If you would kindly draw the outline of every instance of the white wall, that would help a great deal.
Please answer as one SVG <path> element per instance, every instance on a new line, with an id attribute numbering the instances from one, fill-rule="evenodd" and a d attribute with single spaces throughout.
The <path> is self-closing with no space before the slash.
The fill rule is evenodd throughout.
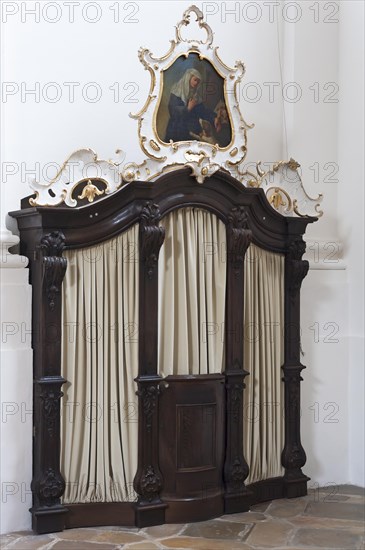
<path id="1" fill-rule="evenodd" d="M 338 194 L 338 223 L 340 239 L 344 242 L 348 266 L 348 282 L 347 309 L 349 317 L 348 331 L 349 349 L 348 361 L 344 366 L 344 376 L 348 377 L 349 428 L 349 479 L 354 483 L 364 486 L 364 456 L 364 391 L 365 387 L 364 374 L 364 204 L 364 31 L 364 2 L 345 2 L 342 8 L 339 49 L 341 100 L 339 112 L 338 142 L 341 185 Z"/>
<path id="2" fill-rule="evenodd" d="M 271 162 L 292 156 L 301 163 L 306 188 L 310 194 L 324 193 L 324 217 L 309 229 L 311 270 L 303 285 L 302 326 L 305 370 L 303 388 L 303 442 L 309 456 L 305 472 L 319 484 L 351 481 L 363 485 L 360 438 L 362 429 L 360 376 L 363 372 L 361 331 L 362 311 L 359 295 L 362 274 L 360 257 L 363 213 L 359 193 L 363 192 L 363 176 L 359 162 L 363 154 L 360 76 L 363 68 L 362 53 L 361 2 L 342 2 L 340 14 L 336 13 L 336 3 L 313 2 L 280 2 L 278 11 L 274 11 L 274 2 L 198 2 L 214 31 L 221 56 L 229 65 L 242 58 L 247 69 L 241 92 L 241 110 L 246 120 L 257 125 L 248 135 L 248 162 L 260 160 Z M 41 14 L 38 22 L 23 10 L 34 7 L 35 2 L 17 2 L 18 13 L 5 15 L 11 3 L 2 2 L 3 78 L 7 95 L 3 96 L 1 218 L 4 222 L 6 212 L 19 208 L 20 199 L 28 194 L 27 177 L 34 169 L 37 180 L 52 176 L 51 163 L 61 164 L 74 149 L 91 146 L 103 158 L 111 158 L 117 147 L 126 152 L 125 162 L 142 160 L 143 156 L 138 147 L 136 122 L 128 117 L 129 111 L 138 111 L 145 101 L 149 84 L 149 76 L 137 59 L 138 47 L 145 46 L 158 56 L 164 54 L 174 33 L 174 26 L 191 2 L 121 2 L 119 14 L 110 9 L 116 2 L 98 2 L 99 22 L 91 23 L 82 18 L 82 10 L 88 2 L 81 0 L 74 12 L 74 23 L 69 22 L 71 9 L 61 1 Z M 30 514 L 24 510 L 17 515 L 10 513 L 9 496 L 6 530 L 22 528 L 30 523 Z M 10 475 L 29 484 L 30 470 L 20 464 Z M 99 102 L 88 101 L 95 89 L 87 85 L 95 81 L 102 93 Z M 61 95 L 60 101 L 50 102 L 55 89 L 47 85 L 55 82 Z M 287 100 L 283 101 L 277 83 L 291 84 L 286 86 Z M 69 101 L 70 82 L 75 83 L 75 101 Z M 94 19 L 97 13 L 91 5 L 83 15 Z M 10 379 L 5 378 L 4 396 L 10 395 Z M 13 431 L 20 442 L 24 425 Z M 39 86 L 39 97 L 25 93 Z M 302 92 L 298 102 L 290 101 L 296 91 Z M 7 219 L 8 228 L 17 230 L 13 220 Z M 18 401 L 24 400 L 28 390 L 24 387 Z M 120 90 L 117 102 L 111 88 Z M 344 243 L 342 260 L 338 242 Z M 57 23 L 47 22 L 57 16 L 61 16 Z M 24 364 L 28 377 L 31 366 Z M 253 100 L 261 88 L 261 98 Z M 29 495 L 25 495 L 26 505 L 30 504 Z"/>

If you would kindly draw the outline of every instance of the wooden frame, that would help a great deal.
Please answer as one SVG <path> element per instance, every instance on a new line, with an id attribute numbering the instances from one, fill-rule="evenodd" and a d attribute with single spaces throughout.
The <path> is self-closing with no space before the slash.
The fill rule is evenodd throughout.
<path id="1" fill-rule="evenodd" d="M 123 187 L 111 196 L 98 198 L 91 204 L 85 203 L 76 208 L 58 207 L 29 207 L 29 197 L 22 201 L 22 210 L 10 213 L 18 222 L 21 240 L 21 253 L 29 258 L 33 297 L 34 417 L 32 507 L 33 529 L 38 533 L 56 532 L 69 527 L 109 524 L 146 526 L 167 522 L 192 521 L 247 510 L 252 503 L 275 498 L 306 495 L 308 478 L 301 471 L 306 459 L 300 438 L 300 383 L 303 366 L 300 362 L 300 286 L 308 271 L 308 262 L 301 260 L 306 246 L 302 238 L 308 224 L 317 220 L 313 217 L 283 217 L 270 206 L 261 188 L 248 188 L 221 169 L 199 186 L 187 167 L 166 174 L 153 182 L 134 182 Z M 88 246 L 105 241 L 130 227 L 139 221 L 140 226 L 140 321 L 138 390 L 139 402 L 139 454 L 135 485 L 138 502 L 63 505 L 60 499 L 66 486 L 60 472 L 60 402 L 64 380 L 61 375 L 61 285 L 67 266 L 62 254 L 64 250 Z M 160 225 L 161 217 L 179 207 L 201 207 L 217 215 L 226 224 L 228 253 L 226 299 L 226 364 L 223 376 L 214 375 L 216 384 L 225 384 L 224 465 L 222 469 L 222 479 L 209 496 L 192 499 L 188 507 L 179 499 L 170 501 L 163 496 L 163 477 L 159 468 L 159 409 L 164 382 L 157 372 L 157 329 L 158 254 L 164 239 L 164 229 Z M 285 254 L 285 361 L 282 367 L 285 386 L 285 443 L 281 458 L 286 475 L 245 486 L 248 471 L 242 443 L 244 380 L 247 373 L 244 367 L 242 342 L 232 337 L 234 326 L 243 326 L 244 297 L 243 290 L 243 271 L 245 254 L 250 242 L 271 251 Z M 196 380 L 207 392 L 213 380 L 209 375 L 207 380 Z"/>

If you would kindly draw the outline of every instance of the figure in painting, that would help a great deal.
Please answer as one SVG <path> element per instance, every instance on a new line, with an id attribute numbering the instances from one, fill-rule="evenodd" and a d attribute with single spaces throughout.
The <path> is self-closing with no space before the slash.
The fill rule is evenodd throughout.
<path id="1" fill-rule="evenodd" d="M 226 111 L 222 114 L 222 108 L 214 111 L 206 106 L 203 102 L 202 77 L 200 72 L 193 68 L 186 70 L 182 77 L 172 86 L 169 100 L 168 107 L 170 117 L 167 126 L 165 138 L 165 142 L 174 141 L 187 141 L 195 139 L 209 143 L 214 144 L 221 141 L 218 137 L 222 129 L 222 124 L 227 122 L 222 120 L 222 116 L 228 118 Z M 228 145 L 229 139 L 227 143 L 219 143 L 224 146 Z"/>

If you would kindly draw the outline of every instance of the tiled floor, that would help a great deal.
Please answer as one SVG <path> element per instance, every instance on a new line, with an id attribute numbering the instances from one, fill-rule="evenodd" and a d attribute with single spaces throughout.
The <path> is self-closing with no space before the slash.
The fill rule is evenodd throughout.
<path id="1" fill-rule="evenodd" d="M 250 512 L 226 516 L 205 522 L 189 524 L 159 526 L 141 529 L 112 527 L 80 529 L 75 529 L 48 535 L 35 536 L 28 532 L 14 533 L 1 536 L 1 548 L 28 550 L 34 549 L 77 550 L 89 550 L 138 549 L 143 550 L 162 549 L 239 550 L 258 550 L 262 549 L 289 550 L 319 549 L 356 550 L 364 549 L 364 489 L 348 485 L 312 491 L 305 497 L 289 500 L 279 500 L 257 505 Z"/>

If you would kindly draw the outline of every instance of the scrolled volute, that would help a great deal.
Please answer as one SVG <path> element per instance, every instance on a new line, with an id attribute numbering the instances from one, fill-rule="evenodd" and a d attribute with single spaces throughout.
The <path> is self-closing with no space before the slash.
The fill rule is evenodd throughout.
<path id="1" fill-rule="evenodd" d="M 55 308 L 57 296 L 60 294 L 62 282 L 67 268 L 67 260 L 61 256 L 65 247 L 65 235 L 60 231 L 55 231 L 49 234 L 48 234 L 43 237 L 39 248 L 43 253 L 43 278 L 49 307 L 52 312 Z"/>
<path id="2" fill-rule="evenodd" d="M 140 223 L 141 255 L 142 261 L 146 264 L 148 278 L 151 279 L 155 268 L 157 264 L 160 249 L 164 241 L 165 235 L 165 228 L 158 225 L 160 220 L 159 206 L 148 201 L 143 208 L 140 217 Z"/>

